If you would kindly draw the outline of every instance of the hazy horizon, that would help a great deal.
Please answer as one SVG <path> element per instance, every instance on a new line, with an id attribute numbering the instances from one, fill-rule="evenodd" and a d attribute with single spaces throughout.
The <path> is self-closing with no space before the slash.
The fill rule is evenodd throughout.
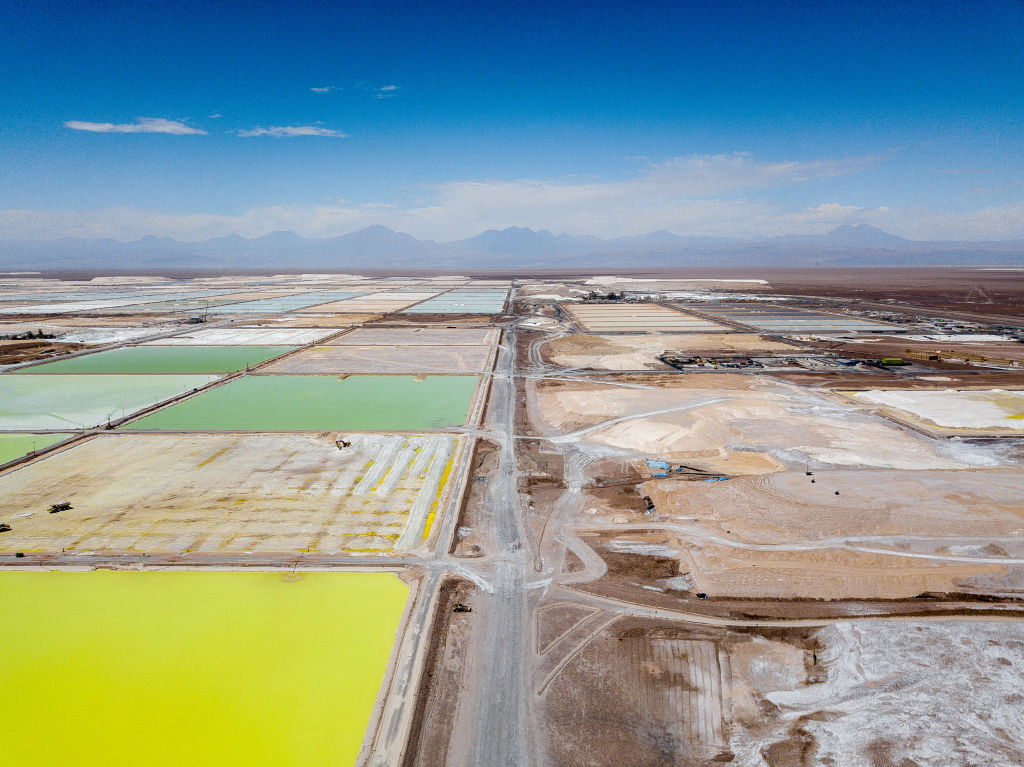
<path id="1" fill-rule="evenodd" d="M 828 233 L 840 225 L 865 223 L 911 240 L 1007 240 L 1024 238 L 1024 148 L 1020 131 L 1023 7 L 1012 1 L 969 6 L 953 3 L 786 4 L 595 4 L 582 11 L 539 4 L 446 3 L 416 8 L 387 3 L 316 7 L 271 3 L 229 14 L 217 7 L 179 3 L 121 8 L 90 3 L 27 3 L 9 11 L 0 26 L 8 43 L 0 55 L 6 76 L 0 88 L 8 108 L 1 119 L 0 238 L 24 240 L 107 237 L 128 241 L 151 235 L 192 241 L 234 234 L 249 238 L 290 230 L 308 238 L 334 237 L 379 224 L 426 240 L 453 241 L 512 225 L 609 239 L 666 230 L 679 235 L 747 238 Z"/>

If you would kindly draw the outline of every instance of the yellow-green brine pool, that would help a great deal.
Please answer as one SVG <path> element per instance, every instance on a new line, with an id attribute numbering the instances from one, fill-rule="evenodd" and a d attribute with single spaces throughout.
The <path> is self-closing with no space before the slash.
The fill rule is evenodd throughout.
<path id="1" fill-rule="evenodd" d="M 31 571 L 0 574 L 0 764 L 30 767 L 201 766 L 354 765 L 382 682 L 409 590 L 395 573 L 364 573 Z"/>

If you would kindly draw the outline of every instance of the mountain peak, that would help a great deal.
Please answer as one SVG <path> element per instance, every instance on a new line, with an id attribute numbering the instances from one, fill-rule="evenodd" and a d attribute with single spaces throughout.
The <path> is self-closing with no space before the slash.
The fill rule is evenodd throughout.
<path id="1" fill-rule="evenodd" d="M 376 224 L 332 239 L 336 242 L 342 241 L 367 245 L 371 247 L 401 244 L 409 244 L 423 242 L 406 233 L 396 231 L 384 225 Z"/>
<path id="2" fill-rule="evenodd" d="M 259 242 L 267 244 L 290 244 L 303 241 L 305 239 L 295 232 L 288 230 L 276 230 L 260 237 L 256 238 Z"/>
<path id="3" fill-rule="evenodd" d="M 866 223 L 861 223 L 856 225 L 844 224 L 831 231 L 827 236 L 829 240 L 838 244 L 871 246 L 890 245 L 905 242 L 904 238 L 892 234 Z"/>

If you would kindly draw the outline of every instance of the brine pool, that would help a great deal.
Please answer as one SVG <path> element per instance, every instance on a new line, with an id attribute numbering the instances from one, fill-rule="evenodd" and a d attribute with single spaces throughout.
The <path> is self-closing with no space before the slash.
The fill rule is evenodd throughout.
<path id="1" fill-rule="evenodd" d="M 367 573 L 33 571 L 0 573 L 0 763 L 28 766 L 201 765 L 354 765 L 380 688 L 409 590 L 394 572 Z"/>

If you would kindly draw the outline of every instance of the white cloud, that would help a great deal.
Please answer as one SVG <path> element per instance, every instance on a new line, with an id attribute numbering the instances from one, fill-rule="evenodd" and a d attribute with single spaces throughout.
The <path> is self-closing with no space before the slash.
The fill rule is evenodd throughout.
<path id="1" fill-rule="evenodd" d="M 322 87 L 311 87 L 310 90 L 311 92 L 319 94 L 326 94 L 339 89 L 338 87 L 334 86 L 324 86 Z"/>
<path id="2" fill-rule="evenodd" d="M 618 180 L 520 179 L 451 181 L 422 189 L 424 200 L 408 205 L 338 201 L 313 206 L 279 205 L 255 208 L 238 215 L 195 214 L 181 215 L 126 208 L 92 211 L 0 211 L 0 238 L 44 239 L 68 236 L 134 239 L 149 234 L 194 240 L 234 233 L 253 238 L 277 230 L 293 230 L 307 237 L 337 236 L 377 223 L 420 237 L 444 241 L 472 236 L 486 229 L 516 225 L 562 232 L 614 237 L 666 229 L 678 234 L 743 237 L 825 233 L 842 224 L 868 223 L 907 238 L 925 240 L 1024 239 L 1024 202 L 960 212 L 947 212 L 918 208 L 861 207 L 831 200 L 804 208 L 773 201 L 766 189 L 793 186 L 874 166 L 872 157 L 809 161 L 762 162 L 746 154 L 687 156 L 650 164 L 634 177 Z M 336 131 L 313 125 L 248 129 L 238 135 L 261 136 L 339 135 Z"/>
<path id="3" fill-rule="evenodd" d="M 269 136 L 274 137 L 289 137 L 314 136 L 344 138 L 348 135 L 340 131 L 313 125 L 304 126 L 281 126 L 259 127 L 248 129 L 239 129 L 236 134 L 241 137 Z"/>
<path id="4" fill-rule="evenodd" d="M 207 116 L 211 119 L 218 119 L 222 118 L 222 114 L 218 112 L 215 112 Z"/>
<path id="5" fill-rule="evenodd" d="M 182 121 L 178 121 L 161 118 L 154 118 L 140 117 L 133 123 L 122 124 L 93 122 L 73 120 L 64 122 L 65 127 L 75 130 L 104 133 L 157 133 L 177 135 L 205 135 L 206 131 L 189 126 Z"/>

